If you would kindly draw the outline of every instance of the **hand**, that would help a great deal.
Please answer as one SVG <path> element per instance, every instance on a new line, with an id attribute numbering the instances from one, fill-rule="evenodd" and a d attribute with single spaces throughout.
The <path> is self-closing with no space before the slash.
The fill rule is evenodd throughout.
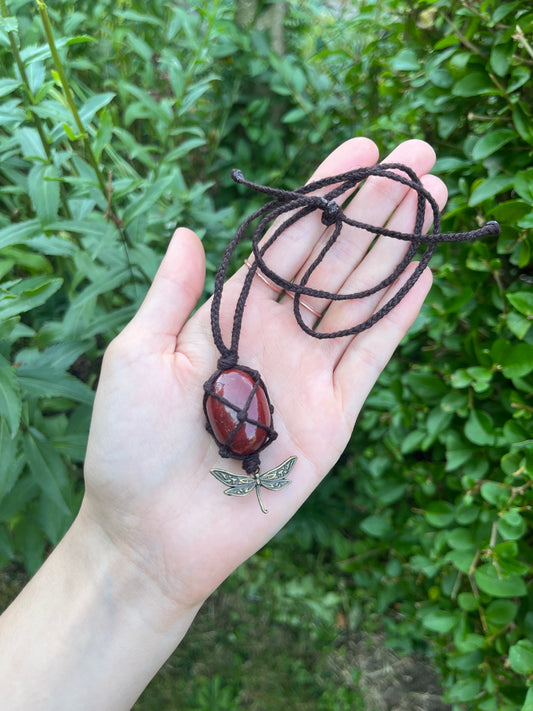
<path id="1" fill-rule="evenodd" d="M 281 492 L 262 492 L 269 514 L 263 516 L 253 494 L 245 498 L 224 497 L 222 485 L 209 473 L 214 466 L 240 473 L 240 462 L 222 459 L 212 438 L 206 431 L 202 406 L 204 381 L 215 371 L 218 353 L 212 341 L 209 302 L 187 320 L 203 290 L 204 256 L 200 241 L 189 229 L 177 229 L 141 310 L 107 350 L 97 393 L 86 460 L 86 493 L 79 517 L 96 524 L 121 554 L 134 562 L 142 576 L 150 580 L 176 605 L 196 607 L 242 562 L 267 542 L 289 519 L 335 463 L 345 447 L 366 396 L 419 311 L 432 282 L 429 269 L 396 308 L 369 330 L 353 338 L 317 340 L 302 332 L 294 319 L 292 299 L 281 297 L 256 277 L 246 305 L 239 350 L 241 362 L 260 371 L 272 401 L 278 439 L 262 453 L 262 471 L 274 467 L 293 454 L 299 458 L 290 476 L 292 483 Z M 367 233 L 344 227 L 343 234 L 308 284 L 330 291 L 365 289 L 387 276 L 404 255 L 407 244 L 382 236 L 364 256 L 373 238 Z M 416 209 L 416 193 L 402 185 L 383 178 L 371 178 L 343 209 L 350 216 L 375 225 L 389 224 L 392 229 L 412 231 Z M 272 269 L 289 280 L 301 274 L 324 238 L 324 228 L 316 211 L 289 228 L 264 256 Z M 436 158 L 430 146 L 420 141 L 409 141 L 399 146 L 385 161 L 405 163 L 415 170 L 442 209 L 447 191 L 439 179 L 428 174 Z M 312 180 L 376 163 L 377 147 L 368 139 L 356 138 L 344 143 L 321 164 Z M 363 301 L 335 302 L 318 327 L 330 332 L 363 321 L 400 287 L 398 282 L 385 291 Z M 244 265 L 226 284 L 222 307 L 222 329 L 228 342 L 234 307 L 247 271 Z M 306 297 L 307 302 L 322 312 L 326 304 Z M 314 317 L 304 310 L 306 321 L 312 325 Z"/>

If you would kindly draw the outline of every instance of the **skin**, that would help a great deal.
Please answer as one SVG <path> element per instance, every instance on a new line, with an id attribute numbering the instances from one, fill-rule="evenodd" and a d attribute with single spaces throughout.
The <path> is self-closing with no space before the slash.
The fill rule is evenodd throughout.
<path id="1" fill-rule="evenodd" d="M 202 383 L 215 371 L 218 352 L 212 342 L 209 303 L 190 316 L 202 292 L 205 266 L 202 244 L 192 230 L 177 229 L 140 311 L 106 351 L 95 402 L 85 465 L 86 494 L 73 526 L 36 576 L 0 619 L 0 709 L 128 709 L 181 640 L 203 602 L 233 570 L 266 543 L 285 524 L 333 466 L 348 443 L 359 411 L 377 378 L 415 318 L 432 283 L 429 269 L 397 307 L 371 329 L 353 338 L 318 341 L 303 333 L 294 319 L 292 301 L 256 278 L 245 309 L 240 346 L 241 362 L 261 372 L 274 406 L 278 439 L 262 453 L 262 471 L 275 467 L 291 455 L 299 457 L 283 492 L 261 491 L 269 515 L 262 514 L 253 493 L 243 499 L 223 496 L 223 487 L 208 471 L 215 466 L 240 472 L 240 463 L 222 459 L 204 426 Z M 383 279 L 405 254 L 406 243 L 381 236 L 366 254 L 372 237 L 350 227 L 308 284 L 333 291 L 362 289 Z M 416 194 L 404 186 L 381 178 L 372 178 L 343 205 L 349 217 L 410 232 L 416 211 Z M 323 242 L 326 229 L 314 213 L 290 228 L 266 255 L 269 266 L 287 279 L 298 278 Z M 419 140 L 401 144 L 385 161 L 411 165 L 442 208 L 447 197 L 445 185 L 429 173 L 436 158 L 431 147 Z M 313 179 L 377 163 L 377 147 L 367 138 L 354 138 L 341 145 L 317 168 Z M 360 322 L 391 297 L 407 275 L 383 292 L 362 302 L 335 302 L 318 327 L 330 331 Z M 244 266 L 225 285 L 222 312 L 222 332 L 229 335 L 234 306 L 247 270 Z M 307 302 L 322 313 L 328 305 L 309 298 Z M 312 326 L 315 317 L 304 310 L 306 321 Z"/>

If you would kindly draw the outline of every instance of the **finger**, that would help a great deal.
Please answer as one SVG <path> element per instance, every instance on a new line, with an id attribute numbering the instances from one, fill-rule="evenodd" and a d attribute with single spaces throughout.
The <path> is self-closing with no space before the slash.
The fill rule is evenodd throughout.
<path id="1" fill-rule="evenodd" d="M 413 323 L 429 291 L 432 281 L 431 270 L 427 268 L 413 287 L 396 307 L 371 328 L 354 338 L 344 352 L 334 371 L 334 387 L 343 404 L 343 413 L 348 422 L 354 422 L 366 398 L 397 347 Z M 388 301 L 394 292 L 398 290 L 415 268 L 416 264 L 411 264 L 394 289 L 390 288 L 383 298 L 382 303 Z"/>
<path id="2" fill-rule="evenodd" d="M 342 233 L 313 272 L 306 286 L 334 293 L 338 292 L 349 275 L 361 261 L 375 237 L 373 233 L 351 225 L 343 224 Z M 383 176 L 370 176 L 344 209 L 345 214 L 348 218 L 378 227 L 384 226 L 408 192 L 416 193 L 409 187 Z M 398 146 L 383 162 L 387 163 L 401 163 L 413 169 L 418 176 L 424 176 L 434 166 L 435 154 L 430 145 L 420 140 L 409 140 Z M 331 234 L 332 227 L 321 236 L 303 267 L 295 277 L 295 281 L 299 282 L 316 259 Z M 311 309 L 323 314 L 329 302 L 306 295 L 305 300 Z M 315 323 L 310 310 L 302 316 L 308 325 Z M 390 244 L 399 241 L 384 238 Z"/>
<path id="3" fill-rule="evenodd" d="M 326 229 L 321 220 L 322 212 L 315 210 L 284 230 L 281 236 L 269 247 L 265 256 L 265 261 L 274 272 L 286 280 L 291 280 L 308 258 L 315 245 Z M 317 181 L 322 178 L 337 175 L 357 168 L 375 165 L 378 159 L 378 149 L 370 139 L 357 137 L 344 142 L 324 160 L 312 175 L 309 182 Z M 260 279 L 255 279 L 253 293 L 274 300 L 278 298 L 279 292 Z M 270 228 L 259 243 L 264 245 L 282 221 L 288 220 L 290 213 L 285 213 Z M 244 267 L 236 273 L 236 278 L 242 281 L 248 268 Z M 330 186 L 316 193 L 318 195 L 327 193 L 334 186 Z M 254 262 L 253 254 L 250 258 L 250 263 Z"/>
<path id="4" fill-rule="evenodd" d="M 176 347 L 176 338 L 200 297 L 202 293 L 205 275 L 205 256 L 201 241 L 193 231 L 185 228 L 178 228 L 172 238 L 152 284 L 138 312 L 128 327 L 142 333 L 146 340 L 153 345 L 156 339 L 161 347 Z"/>
<path id="5" fill-rule="evenodd" d="M 342 286 L 339 293 L 357 293 L 366 291 L 378 285 L 393 273 L 408 251 L 410 243 L 406 241 L 382 236 L 375 243 L 353 272 L 349 276 Z M 362 299 L 332 302 L 318 327 L 318 331 L 333 332 L 349 328 L 366 320 L 382 305 L 383 290 Z M 414 190 L 410 190 L 392 216 L 387 226 L 392 230 L 409 233 L 413 231 L 417 210 L 417 195 Z M 431 193 L 440 209 L 446 204 L 447 191 L 443 182 L 435 176 L 427 175 L 421 181 L 423 186 Z M 423 227 L 423 232 L 427 231 L 433 220 L 433 212 L 430 205 L 426 203 Z M 340 353 L 346 346 L 340 338 L 335 345 Z"/>

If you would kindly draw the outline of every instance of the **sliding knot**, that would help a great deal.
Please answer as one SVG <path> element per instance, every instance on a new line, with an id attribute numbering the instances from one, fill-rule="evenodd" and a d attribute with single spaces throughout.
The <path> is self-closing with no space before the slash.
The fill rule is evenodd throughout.
<path id="1" fill-rule="evenodd" d="M 237 364 L 238 360 L 238 354 L 230 352 L 225 355 L 221 356 L 218 361 L 217 364 L 218 369 L 222 371 L 227 370 L 234 368 Z"/>
<path id="2" fill-rule="evenodd" d="M 333 200 L 328 200 L 325 198 L 321 198 L 322 207 L 321 205 L 322 212 L 321 223 L 328 227 L 335 223 L 336 223 L 340 211 L 340 206 Z"/>
<path id="3" fill-rule="evenodd" d="M 211 311 L 211 322 L 215 344 L 221 354 L 218 366 L 224 370 L 236 367 L 245 306 L 253 283 L 253 277 L 260 271 L 276 290 L 290 292 L 295 298 L 294 314 L 298 325 L 306 334 L 318 339 L 337 338 L 356 335 L 370 328 L 397 306 L 419 279 L 428 265 L 438 243 L 474 241 L 487 236 L 495 237 L 499 232 L 499 224 L 492 221 L 480 228 L 464 232 L 441 232 L 441 217 L 439 207 L 434 197 L 423 185 L 420 178 L 411 167 L 398 163 L 391 163 L 359 168 L 336 175 L 324 177 L 292 190 L 284 190 L 248 181 L 240 170 L 233 170 L 231 176 L 235 182 L 269 196 L 271 200 L 245 219 L 228 245 L 216 276 Z M 310 285 L 314 273 L 335 243 L 340 239 L 344 228 L 355 228 L 357 236 L 366 231 L 367 237 L 362 236 L 364 248 L 376 239 L 388 238 L 407 242 L 408 246 L 389 273 L 368 288 L 350 293 L 324 290 Z M 373 176 L 400 184 L 405 195 L 411 189 L 417 196 L 412 232 L 392 229 L 392 222 L 374 225 L 352 217 L 342 209 L 347 195 L 353 196 Z M 326 227 L 331 227 L 324 236 L 319 250 L 298 279 L 287 278 L 273 271 L 265 261 L 265 255 L 289 227 L 295 232 L 295 225 L 316 211 L 316 218 Z M 411 270 L 400 286 L 387 295 L 374 313 L 359 322 L 338 330 L 327 332 L 308 323 L 301 317 L 302 296 L 326 300 L 332 303 L 369 298 L 387 290 L 400 279 L 412 262 Z M 223 339 L 220 319 L 222 292 L 232 256 L 240 242 L 247 236 L 250 229 L 255 262 L 244 281 L 235 307 L 230 345 L 226 346 Z M 424 234 L 425 219 L 433 223 L 432 233 Z M 380 215 L 381 208 L 376 204 L 376 215 Z M 302 234 L 307 230 L 307 225 L 302 225 Z M 255 229 L 250 226 L 258 219 Z"/>

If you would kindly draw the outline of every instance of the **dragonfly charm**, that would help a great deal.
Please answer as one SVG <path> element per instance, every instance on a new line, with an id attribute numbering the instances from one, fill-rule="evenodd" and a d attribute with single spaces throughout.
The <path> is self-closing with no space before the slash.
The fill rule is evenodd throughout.
<path id="1" fill-rule="evenodd" d="M 255 489 L 259 504 L 263 513 L 268 513 L 268 511 L 264 506 L 260 491 L 262 486 L 270 490 L 277 491 L 283 488 L 291 482 L 286 478 L 292 469 L 297 459 L 297 456 L 292 456 L 277 467 L 262 474 L 258 472 L 252 475 L 237 475 L 222 469 L 210 469 L 211 474 L 222 483 L 229 487 L 223 492 L 230 496 L 244 496 Z"/>

